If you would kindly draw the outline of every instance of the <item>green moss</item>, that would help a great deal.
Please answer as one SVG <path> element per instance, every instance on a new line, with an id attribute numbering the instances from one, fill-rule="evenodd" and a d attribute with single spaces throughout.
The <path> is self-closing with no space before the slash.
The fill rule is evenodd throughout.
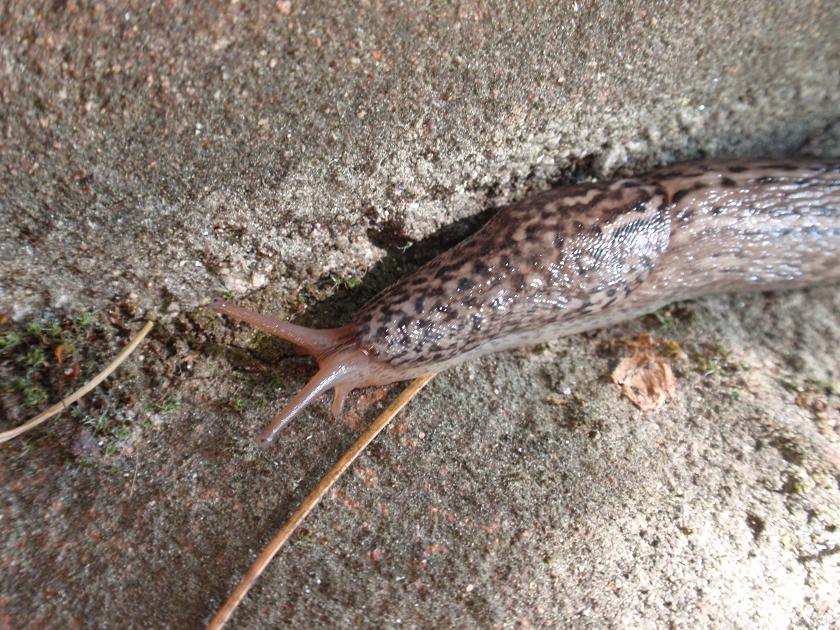
<path id="1" fill-rule="evenodd" d="M 156 411 L 165 414 L 173 413 L 179 410 L 181 405 L 181 400 L 174 398 L 169 398 L 162 402 L 156 407 Z"/>
<path id="2" fill-rule="evenodd" d="M 709 376 L 719 371 L 720 367 L 714 356 L 704 352 L 694 354 L 695 363 L 697 370 L 705 376 Z"/>
<path id="3" fill-rule="evenodd" d="M 41 347 L 35 347 L 28 351 L 24 356 L 18 360 L 30 368 L 36 368 L 44 365 L 46 362 L 44 351 Z"/>
<path id="4" fill-rule="evenodd" d="M 40 337 L 43 331 L 42 325 L 38 322 L 31 322 L 26 325 L 24 329 L 26 334 L 33 337 Z"/>
<path id="5" fill-rule="evenodd" d="M 823 379 L 811 376 L 807 376 L 804 380 L 804 384 L 828 396 L 837 395 L 840 391 L 837 383 L 831 380 Z"/>
<path id="6" fill-rule="evenodd" d="M 804 481 L 797 475 L 792 473 L 787 476 L 782 488 L 782 491 L 787 494 L 800 495 L 804 493 L 806 488 Z"/>
<path id="7" fill-rule="evenodd" d="M 47 400 L 48 396 L 46 390 L 28 377 L 16 379 L 16 388 L 23 394 L 26 401 L 29 406 L 39 406 Z"/>
<path id="8" fill-rule="evenodd" d="M 696 369 L 705 376 L 709 376 L 716 373 L 722 373 L 733 374 L 739 370 L 740 366 L 735 364 L 731 360 L 733 353 L 731 349 L 719 342 L 704 345 L 703 349 L 693 354 L 693 358 Z"/>
<path id="9" fill-rule="evenodd" d="M 11 348 L 18 345 L 21 341 L 21 338 L 18 333 L 14 330 L 6 330 L 0 337 L 0 349 L 4 349 Z"/>
<path id="10" fill-rule="evenodd" d="M 347 277 L 332 275 L 330 277 L 336 287 L 343 287 L 349 289 L 353 289 L 361 285 L 361 280 L 357 277 L 353 275 Z"/>
<path id="11" fill-rule="evenodd" d="M 662 327 L 667 331 L 672 331 L 681 325 L 690 325 L 697 321 L 698 317 L 696 312 L 684 303 L 674 303 L 666 306 L 653 313 L 652 316 L 658 323 Z"/>

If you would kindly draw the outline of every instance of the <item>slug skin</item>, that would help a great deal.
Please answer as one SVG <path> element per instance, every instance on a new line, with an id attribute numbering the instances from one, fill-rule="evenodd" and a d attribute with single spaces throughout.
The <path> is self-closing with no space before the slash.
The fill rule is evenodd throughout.
<path id="1" fill-rule="evenodd" d="M 483 354 L 531 344 L 608 325 L 656 310 L 667 303 L 713 293 L 794 288 L 840 280 L 840 160 L 689 162 L 659 169 L 639 178 L 556 188 L 502 209 L 478 232 L 372 299 L 344 328 L 319 331 L 307 329 L 218 301 L 213 308 L 299 345 L 316 357 L 321 369 L 261 434 L 263 443 L 270 443 L 282 427 L 322 392 L 335 387 L 333 414 L 339 414 L 347 393 L 355 388 L 388 383 L 434 373 Z"/>

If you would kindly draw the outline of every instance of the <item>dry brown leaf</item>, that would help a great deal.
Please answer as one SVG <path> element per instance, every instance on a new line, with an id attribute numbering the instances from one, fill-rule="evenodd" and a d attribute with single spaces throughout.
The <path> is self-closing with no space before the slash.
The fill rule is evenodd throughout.
<path id="1" fill-rule="evenodd" d="M 627 340 L 626 344 L 633 354 L 622 358 L 612 374 L 612 381 L 622 386 L 623 394 L 641 410 L 647 412 L 658 410 L 670 398 L 674 397 L 676 392 L 676 382 L 669 362 L 658 350 L 659 341 L 648 335 L 642 335 L 634 340 Z"/>

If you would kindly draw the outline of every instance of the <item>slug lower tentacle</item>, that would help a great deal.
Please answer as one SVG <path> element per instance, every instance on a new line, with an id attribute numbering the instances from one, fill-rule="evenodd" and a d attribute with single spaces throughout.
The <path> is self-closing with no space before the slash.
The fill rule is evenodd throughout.
<path id="1" fill-rule="evenodd" d="M 314 331 L 218 301 L 212 308 L 303 347 L 317 358 L 321 369 L 260 435 L 265 444 L 310 402 L 331 387 L 336 390 L 332 411 L 337 415 L 349 390 L 432 374 L 473 357 L 613 324 L 654 310 L 670 302 L 716 292 L 793 288 L 840 280 L 840 161 L 785 160 L 684 163 L 656 170 L 643 177 L 553 189 L 501 210 L 478 232 L 372 299 L 344 328 Z"/>

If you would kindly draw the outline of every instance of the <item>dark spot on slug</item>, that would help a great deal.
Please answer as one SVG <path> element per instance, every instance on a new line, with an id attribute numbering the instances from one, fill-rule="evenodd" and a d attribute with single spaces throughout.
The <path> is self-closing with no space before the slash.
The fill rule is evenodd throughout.
<path id="1" fill-rule="evenodd" d="M 482 277 L 487 277 L 492 273 L 489 267 L 484 261 L 478 260 L 473 263 L 473 269 L 474 273 Z"/>
<path id="2" fill-rule="evenodd" d="M 530 223 L 525 229 L 525 234 L 527 239 L 531 241 L 535 240 L 539 237 L 543 230 L 542 226 L 538 223 Z"/>
<path id="3" fill-rule="evenodd" d="M 458 282 L 457 289 L 460 292 L 469 290 L 475 287 L 475 283 L 469 278 L 465 277 Z"/>
<path id="4" fill-rule="evenodd" d="M 447 276 L 451 276 L 453 272 L 461 268 L 461 262 L 457 262 L 452 264 L 441 266 L 436 272 L 434 276 L 437 279 L 441 279 Z"/>
<path id="5" fill-rule="evenodd" d="M 695 182 L 694 184 L 687 188 L 682 189 L 675 194 L 673 199 L 673 203 L 677 203 L 690 193 L 703 189 L 707 187 L 705 183 L 699 182 Z"/>
<path id="6" fill-rule="evenodd" d="M 412 322 L 412 318 L 407 315 L 403 315 L 398 322 L 397 327 L 399 329 L 407 329 Z"/>
<path id="7" fill-rule="evenodd" d="M 680 202 L 687 194 L 691 191 L 687 189 L 681 189 L 675 192 L 672 200 L 675 204 Z"/>

